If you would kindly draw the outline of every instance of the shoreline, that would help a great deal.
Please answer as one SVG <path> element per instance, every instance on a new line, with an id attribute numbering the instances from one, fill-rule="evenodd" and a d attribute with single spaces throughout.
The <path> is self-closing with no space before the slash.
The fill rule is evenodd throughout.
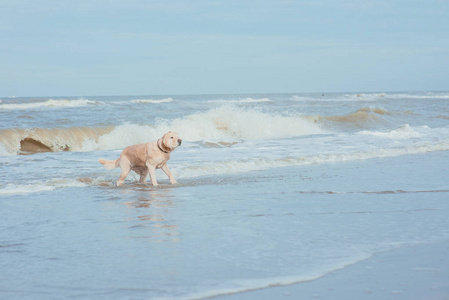
<path id="1" fill-rule="evenodd" d="M 256 290 L 224 295 L 219 295 L 202 299 L 221 299 L 225 300 L 250 299 L 333 299 L 362 299 L 403 300 L 442 300 L 449 299 L 449 250 L 449 240 L 402 247 L 377 253 L 366 259 L 339 270 L 333 271 L 317 279 L 284 286 L 269 287 Z"/>

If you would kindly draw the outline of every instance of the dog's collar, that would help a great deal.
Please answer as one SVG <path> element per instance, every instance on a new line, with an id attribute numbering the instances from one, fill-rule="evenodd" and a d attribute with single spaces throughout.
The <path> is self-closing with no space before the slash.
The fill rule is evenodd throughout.
<path id="1" fill-rule="evenodd" d="M 159 144 L 160 139 L 157 140 L 157 145 L 159 149 L 160 150 L 165 153 L 170 153 L 167 151 L 162 149 L 162 148 Z"/>

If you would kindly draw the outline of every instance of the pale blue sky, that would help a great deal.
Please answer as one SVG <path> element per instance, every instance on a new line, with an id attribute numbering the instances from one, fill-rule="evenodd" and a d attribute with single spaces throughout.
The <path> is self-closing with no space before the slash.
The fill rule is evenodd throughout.
<path id="1" fill-rule="evenodd" d="M 304 1 L 280 0 L 239 1 L 229 0 L 154 1 L 134 0 L 121 1 L 111 0 L 66 1 L 62 0 L 0 0 L 0 96 L 71 96 L 235 93 L 421 91 L 449 90 L 449 0 L 400 1 L 362 0 L 308 0 Z"/>

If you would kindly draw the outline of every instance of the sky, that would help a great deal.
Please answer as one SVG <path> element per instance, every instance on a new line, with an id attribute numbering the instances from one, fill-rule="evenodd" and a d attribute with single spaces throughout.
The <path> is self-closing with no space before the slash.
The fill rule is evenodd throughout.
<path id="1" fill-rule="evenodd" d="M 119 0 L 0 0 L 0 97 L 144 95 L 341 92 L 438 91 L 449 91 L 449 0 L 306 0 L 302 1 L 284 0 Z"/>

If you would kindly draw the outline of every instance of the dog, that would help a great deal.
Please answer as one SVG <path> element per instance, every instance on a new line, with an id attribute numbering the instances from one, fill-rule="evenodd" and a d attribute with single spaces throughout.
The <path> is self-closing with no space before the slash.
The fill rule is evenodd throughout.
<path id="1" fill-rule="evenodd" d="M 155 170 L 161 168 L 169 179 L 171 184 L 176 184 L 177 182 L 168 167 L 167 162 L 170 158 L 170 153 L 179 146 L 181 145 L 182 141 L 175 132 L 171 132 L 166 133 L 158 140 L 126 147 L 121 153 L 119 158 L 115 160 L 106 160 L 100 157 L 99 162 L 107 169 L 113 169 L 119 167 L 121 168 L 121 173 L 117 181 L 117 186 L 121 186 L 131 170 L 134 171 L 140 175 L 140 183 L 145 184 L 147 175 L 149 174 L 152 185 L 157 186 L 158 184 L 156 179 Z"/>

